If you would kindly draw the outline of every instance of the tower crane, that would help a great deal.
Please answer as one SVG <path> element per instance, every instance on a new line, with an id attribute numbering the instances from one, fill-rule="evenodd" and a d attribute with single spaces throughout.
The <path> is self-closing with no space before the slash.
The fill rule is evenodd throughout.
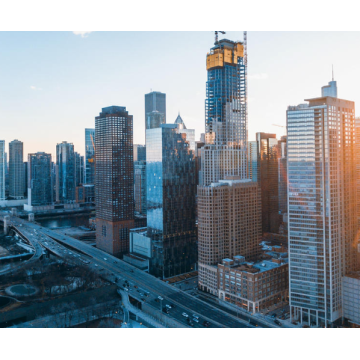
<path id="1" fill-rule="evenodd" d="M 215 46 L 218 42 L 218 33 L 225 34 L 227 33 L 224 31 L 215 31 Z"/>

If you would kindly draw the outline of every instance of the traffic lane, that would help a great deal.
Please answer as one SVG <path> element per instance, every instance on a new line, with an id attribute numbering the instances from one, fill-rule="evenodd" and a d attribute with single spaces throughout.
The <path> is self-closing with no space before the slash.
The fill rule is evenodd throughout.
<path id="1" fill-rule="evenodd" d="M 68 237 L 63 237 L 58 241 L 64 241 L 73 246 L 78 248 L 82 247 L 86 252 L 91 254 L 99 262 L 104 266 L 109 269 L 109 266 L 114 272 L 119 272 L 119 267 L 121 267 L 123 271 L 129 271 L 126 277 L 131 278 L 137 283 L 149 280 L 150 275 L 136 270 L 131 266 L 121 261 L 118 261 L 116 269 L 110 262 L 106 262 L 101 259 L 99 254 L 98 249 L 89 249 L 90 247 L 85 244 L 81 244 L 80 242 Z M 169 290 L 173 288 L 164 284 L 151 276 L 151 286 L 150 290 L 154 291 L 155 288 L 162 296 L 172 297 L 175 300 L 177 296 L 181 296 L 183 301 L 188 303 L 191 298 L 190 296 L 184 297 L 179 291 Z M 224 324 L 224 314 L 217 314 L 215 309 L 213 309 L 207 305 L 206 312 L 201 314 L 205 317 L 208 317 L 211 322 L 211 319 L 220 320 L 219 324 Z M 248 327 L 230 318 L 226 318 L 225 321 L 226 325 L 232 327 Z M 203 304 L 197 303 L 195 299 L 191 301 L 193 308 L 192 310 L 203 310 Z M 60 235 L 47 231 L 51 233 L 55 239 L 59 239 Z M 149 286 L 145 286 L 144 282 L 142 286 L 149 289 Z M 112 258 L 112 257 L 108 255 L 103 254 Z"/>
<path id="2" fill-rule="evenodd" d="M 186 303 L 187 307 L 191 308 L 195 311 L 201 316 L 205 318 L 209 319 L 208 322 L 212 320 L 221 324 L 225 325 L 226 327 L 239 328 L 246 328 L 251 327 L 240 322 L 235 319 L 233 319 L 225 314 L 220 313 L 216 311 L 213 307 L 205 303 L 199 303 L 198 301 L 194 301 L 190 296 L 186 296 L 181 293 L 168 296 L 175 301 L 180 302 Z"/>

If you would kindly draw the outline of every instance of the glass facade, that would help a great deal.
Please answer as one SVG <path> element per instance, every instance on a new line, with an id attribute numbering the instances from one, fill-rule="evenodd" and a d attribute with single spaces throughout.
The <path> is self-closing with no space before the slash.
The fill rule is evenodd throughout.
<path id="1" fill-rule="evenodd" d="M 190 148 L 190 144 L 185 134 L 180 133 L 177 124 L 165 124 L 158 128 L 146 130 L 146 154 L 147 162 L 146 167 L 147 207 L 147 219 L 148 235 L 152 241 L 152 252 L 150 272 L 156 276 L 164 278 L 195 270 L 197 257 L 195 214 L 196 177 L 195 172 L 195 154 Z"/>
<path id="2" fill-rule="evenodd" d="M 88 184 L 94 184 L 95 182 L 95 144 L 95 129 L 85 129 L 85 183 Z"/>
<path id="3" fill-rule="evenodd" d="M 24 199 L 26 181 L 24 168 L 23 157 L 23 143 L 17 140 L 13 140 L 13 141 L 9 143 L 9 197 L 15 199 Z"/>
<path id="4" fill-rule="evenodd" d="M 166 124 L 166 94 L 164 93 L 154 91 L 147 94 L 145 94 L 145 128 L 148 129 L 159 127 L 162 124 Z"/>
<path id="5" fill-rule="evenodd" d="M 205 145 L 202 151 L 201 160 L 201 185 L 206 186 L 225 178 L 225 176 L 239 176 L 243 179 L 248 178 L 247 148 L 248 129 L 247 124 L 246 85 L 243 43 L 222 39 L 211 50 L 207 57 L 207 76 L 205 110 Z"/>
<path id="6" fill-rule="evenodd" d="M 258 171 L 259 177 L 258 179 L 261 190 L 262 227 L 262 233 L 277 233 L 279 229 L 278 186 L 278 166 L 279 150 L 278 141 L 275 134 L 257 133 L 256 136 L 257 140 L 258 160 Z"/>
<path id="7" fill-rule="evenodd" d="M 39 152 L 34 154 L 28 154 L 28 185 L 29 205 L 36 206 L 49 205 L 53 203 L 52 179 L 51 172 L 51 155 L 43 152 Z"/>
<path id="8" fill-rule="evenodd" d="M 0 200 L 5 200 L 5 178 L 6 170 L 5 151 L 5 140 L 0 140 Z"/>
<path id="9" fill-rule="evenodd" d="M 289 107 L 287 112 L 288 156 L 288 183 L 289 249 L 290 305 L 292 318 L 309 324 L 326 325 L 331 324 L 342 316 L 341 280 L 344 274 L 354 268 L 356 257 L 356 194 L 356 171 L 354 121 L 354 102 L 329 97 L 308 100 L 310 104 Z"/>
<path id="10" fill-rule="evenodd" d="M 57 158 L 56 161 L 58 168 L 58 185 L 59 201 L 62 203 L 70 203 L 75 201 L 76 175 L 76 169 L 75 158 L 74 145 L 66 142 L 62 142 L 61 144 L 57 144 L 56 150 L 56 154 Z"/>
<path id="11" fill-rule="evenodd" d="M 147 211 L 146 210 L 147 201 L 146 203 L 146 161 L 134 161 L 134 189 L 135 207 L 135 211 L 141 214 L 146 215 Z"/>

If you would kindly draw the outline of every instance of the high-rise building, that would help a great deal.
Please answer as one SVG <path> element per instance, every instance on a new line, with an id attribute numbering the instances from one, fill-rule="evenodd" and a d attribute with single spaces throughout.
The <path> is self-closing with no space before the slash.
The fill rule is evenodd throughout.
<path id="1" fill-rule="evenodd" d="M 75 152 L 75 180 L 76 186 L 80 186 L 84 182 L 82 181 L 83 177 L 83 171 L 84 167 L 83 160 L 84 158 L 79 153 Z"/>
<path id="2" fill-rule="evenodd" d="M 5 145 L 5 140 L 0 140 L 0 200 L 5 200 L 5 176 L 6 172 Z"/>
<path id="3" fill-rule="evenodd" d="M 203 148 L 201 157 L 202 185 L 206 186 L 225 178 L 225 176 L 239 176 L 243 179 L 247 178 L 247 114 L 244 51 L 243 43 L 224 39 L 217 42 L 207 55 L 207 77 L 205 109 L 205 140 L 206 144 Z"/>
<path id="4" fill-rule="evenodd" d="M 134 144 L 133 147 L 133 154 L 134 162 L 141 161 L 146 161 L 146 145 Z"/>
<path id="5" fill-rule="evenodd" d="M 279 209 L 279 215 L 283 215 L 287 213 L 287 156 L 287 136 L 282 136 L 278 144 L 279 148 L 278 171 L 278 187 Z"/>
<path id="6" fill-rule="evenodd" d="M 153 91 L 145 95 L 145 129 L 157 128 L 162 124 L 166 124 L 166 94 L 164 93 Z"/>
<path id="7" fill-rule="evenodd" d="M 147 235 L 152 241 L 152 255 L 150 265 L 150 272 L 158 277 L 165 278 L 195 270 L 197 257 L 195 211 L 196 184 L 195 169 L 195 155 L 187 138 L 186 133 L 182 133 L 179 124 L 162 124 L 160 128 L 146 129 L 146 155 L 147 219 Z"/>
<path id="8" fill-rule="evenodd" d="M 141 214 L 146 215 L 146 204 L 147 206 L 146 199 L 146 161 L 134 161 L 134 191 L 135 207 L 135 211 Z"/>
<path id="9" fill-rule="evenodd" d="M 249 141 L 248 144 L 248 175 L 251 180 L 255 182 L 259 182 L 259 168 L 258 149 L 258 145 L 257 141 Z"/>
<path id="10" fill-rule="evenodd" d="M 23 199 L 25 192 L 25 176 L 23 160 L 23 142 L 18 140 L 14 140 L 9 143 L 9 197 L 15 199 Z"/>
<path id="11" fill-rule="evenodd" d="M 53 203 L 52 179 L 51 174 L 51 155 L 43 152 L 37 152 L 39 153 L 28 154 L 28 206 L 36 206 L 49 205 Z"/>
<path id="12" fill-rule="evenodd" d="M 199 287 L 205 291 L 217 295 L 217 266 L 225 257 L 243 256 L 250 260 L 257 256 L 260 251 L 259 245 L 261 233 L 260 200 L 260 194 L 258 184 L 248 179 L 247 120 L 246 83 L 246 68 L 243 43 L 224 39 L 217 42 L 207 55 L 207 88 L 205 106 L 205 145 L 201 149 L 201 161 L 200 184 L 197 191 L 198 195 L 198 217 Z"/>
<path id="13" fill-rule="evenodd" d="M 58 168 L 58 185 L 59 201 L 63 203 L 70 203 L 75 201 L 76 175 L 76 170 L 75 157 L 74 146 L 72 143 L 68 143 L 65 141 L 57 145 L 56 150 L 56 154 L 57 158 L 56 161 Z"/>
<path id="14" fill-rule="evenodd" d="M 357 182 L 356 187 L 357 185 L 357 209 L 358 227 L 360 230 L 360 117 L 356 117 L 355 120 L 355 127 L 356 147 L 356 166 Z"/>
<path id="15" fill-rule="evenodd" d="M 357 227 L 356 200 L 356 164 L 354 102 L 328 96 L 322 92 L 323 97 L 306 100 L 308 104 L 289 106 L 287 111 L 288 201 L 290 308 L 292 319 L 297 319 L 302 323 L 328 326 L 343 316 L 342 308 L 341 285 L 343 276 L 354 269 L 356 265 Z M 334 89 L 332 95 L 338 92 Z"/>
<path id="16" fill-rule="evenodd" d="M 278 180 L 278 164 L 279 152 L 278 141 L 275 134 L 261 133 L 257 133 L 256 135 L 258 155 L 258 172 L 259 176 L 258 180 L 261 190 L 262 227 L 262 233 L 278 233 L 279 227 Z"/>
<path id="17" fill-rule="evenodd" d="M 92 129 L 88 128 L 86 129 L 85 130 L 85 183 L 88 184 L 94 184 L 95 182 L 95 166 L 96 168 L 95 159 L 95 129 Z"/>
<path id="18" fill-rule="evenodd" d="M 217 295 L 217 266 L 224 258 L 232 258 L 238 255 L 245 257 L 247 261 L 254 260 L 260 253 L 261 227 L 260 191 L 257 183 L 250 180 L 241 180 L 237 177 L 230 177 L 208 186 L 198 186 L 198 232 L 199 274 L 199 287 L 204 291 Z"/>
<path id="19" fill-rule="evenodd" d="M 96 171 L 95 176 L 96 216 L 96 241 L 97 247 L 109 253 L 119 255 L 126 253 L 129 249 L 129 229 L 134 228 L 134 174 L 133 151 L 133 116 L 128 114 L 125 107 L 116 106 L 104 107 L 99 116 L 95 118 L 95 129 L 96 133 L 95 144 Z"/>

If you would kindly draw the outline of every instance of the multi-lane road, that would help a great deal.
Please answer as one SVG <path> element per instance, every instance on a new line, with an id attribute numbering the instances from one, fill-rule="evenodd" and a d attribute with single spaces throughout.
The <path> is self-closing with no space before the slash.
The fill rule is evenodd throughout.
<path id="1" fill-rule="evenodd" d="M 204 327 L 204 321 L 208 322 L 210 327 L 222 327 L 237 328 L 254 327 L 246 321 L 239 319 L 228 313 L 182 291 L 136 268 L 131 265 L 108 254 L 100 250 L 68 236 L 63 235 L 34 223 L 26 221 L 16 217 L 11 217 L 12 226 L 26 236 L 30 242 L 36 246 L 41 246 L 56 255 L 69 261 L 82 264 L 88 267 L 109 281 L 116 283 L 122 288 L 127 288 L 129 296 L 139 301 L 140 304 L 147 303 L 160 311 L 168 304 L 172 307 L 166 316 L 171 317 L 186 326 L 190 326 L 189 321 L 182 313 L 186 313 L 192 320 L 191 327 Z M 194 315 L 199 318 L 199 322 L 193 321 Z M 141 296 L 140 293 L 145 294 L 149 296 Z"/>

